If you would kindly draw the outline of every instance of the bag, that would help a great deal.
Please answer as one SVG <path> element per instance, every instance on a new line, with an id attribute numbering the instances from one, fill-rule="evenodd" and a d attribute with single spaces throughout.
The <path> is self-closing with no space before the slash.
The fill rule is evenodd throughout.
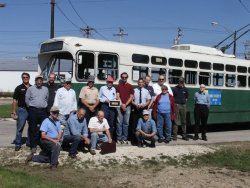
<path id="1" fill-rule="evenodd" d="M 115 153 L 116 151 L 116 142 L 112 141 L 112 143 L 105 142 L 101 144 L 101 152 L 100 152 L 102 155 L 110 153 Z"/>

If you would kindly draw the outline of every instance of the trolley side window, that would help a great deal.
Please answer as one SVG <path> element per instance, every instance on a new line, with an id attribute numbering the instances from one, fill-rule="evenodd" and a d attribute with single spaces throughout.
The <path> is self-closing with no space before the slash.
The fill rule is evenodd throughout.
<path id="1" fill-rule="evenodd" d="M 182 59 L 170 58 L 169 59 L 169 64 L 170 66 L 181 67 L 183 66 L 183 60 Z"/>
<path id="2" fill-rule="evenodd" d="M 248 87 L 250 87 L 250 75 L 248 78 Z"/>
<path id="3" fill-rule="evenodd" d="M 149 62 L 149 56 L 148 55 L 138 54 L 133 54 L 132 57 L 132 61 L 135 63 L 139 63 L 148 64 Z"/>
<path id="4" fill-rule="evenodd" d="M 242 73 L 247 73 L 247 67 L 243 66 L 237 66 L 237 72 Z"/>
<path id="5" fill-rule="evenodd" d="M 213 70 L 222 71 L 224 71 L 224 65 L 219 63 L 213 63 Z"/>
<path id="6" fill-rule="evenodd" d="M 170 69 L 169 68 L 168 81 L 169 79 L 169 84 L 178 84 L 179 79 L 182 75 L 182 70 Z"/>
<path id="7" fill-rule="evenodd" d="M 185 71 L 185 83 L 188 84 L 196 84 L 197 82 L 197 72 L 195 71 Z"/>
<path id="8" fill-rule="evenodd" d="M 213 73 L 213 85 L 216 86 L 223 86 L 224 84 L 224 74 L 222 73 Z"/>
<path id="9" fill-rule="evenodd" d="M 199 67 L 200 69 L 211 70 L 211 63 L 209 62 L 205 62 L 201 61 L 200 63 L 199 61 Z"/>
<path id="10" fill-rule="evenodd" d="M 132 80 L 134 81 L 138 81 L 139 78 L 145 78 L 146 76 L 147 74 L 148 76 L 148 67 L 137 66 L 133 66 L 132 69 Z"/>
<path id="11" fill-rule="evenodd" d="M 158 82 L 159 75 L 164 75 L 165 78 L 166 76 L 166 69 L 164 68 L 152 68 L 151 70 L 151 74 L 152 82 Z"/>
<path id="12" fill-rule="evenodd" d="M 95 58 L 93 53 L 85 52 L 80 52 L 79 55 L 79 59 L 81 59 L 82 60 L 78 62 L 76 70 L 76 76 L 78 80 L 82 81 L 86 81 L 93 80 L 95 79 L 94 62 L 94 58 Z"/>
<path id="13" fill-rule="evenodd" d="M 234 65 L 226 65 L 226 71 L 231 72 L 235 72 L 236 70 L 236 66 Z"/>
<path id="14" fill-rule="evenodd" d="M 240 87 L 246 87 L 246 76 L 242 75 L 238 75 L 237 78 L 237 86 Z"/>
<path id="15" fill-rule="evenodd" d="M 235 82 L 235 75 L 233 74 L 226 74 L 226 87 L 235 87 L 236 83 Z"/>
<path id="16" fill-rule="evenodd" d="M 98 56 L 98 69 L 97 78 L 100 80 L 104 80 L 108 77 L 106 76 L 112 76 L 115 81 L 118 77 L 118 59 L 117 55 L 112 54 L 100 53 Z"/>
<path id="17" fill-rule="evenodd" d="M 198 62 L 193 60 L 185 60 L 184 63 L 185 67 L 190 68 L 197 68 L 198 64 Z"/>
<path id="18" fill-rule="evenodd" d="M 157 65 L 166 65 L 167 63 L 167 59 L 165 57 L 153 56 L 151 58 L 151 63 Z"/>
<path id="19" fill-rule="evenodd" d="M 211 84 L 211 73 L 207 72 L 200 72 L 199 75 L 199 86 L 201 84 L 205 84 L 206 86 L 210 86 Z"/>

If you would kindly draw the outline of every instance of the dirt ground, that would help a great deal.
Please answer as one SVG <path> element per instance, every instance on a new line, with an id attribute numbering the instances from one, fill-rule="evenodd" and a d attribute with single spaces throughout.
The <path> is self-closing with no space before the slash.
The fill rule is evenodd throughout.
<path id="1" fill-rule="evenodd" d="M 131 156 L 117 158 L 117 155 L 92 156 L 87 153 L 82 154 L 76 159 L 71 159 L 67 156 L 67 152 L 61 152 L 60 158 L 60 165 L 56 171 L 52 171 L 48 168 L 48 164 L 29 163 L 28 165 L 24 163 L 25 157 L 29 151 L 27 147 L 18 152 L 14 152 L 12 148 L 0 148 L 0 165 L 13 170 L 26 172 L 33 175 L 42 177 L 49 180 L 58 182 L 69 187 L 98 187 L 102 188 L 107 187 L 111 188 L 124 187 L 141 187 L 145 188 L 152 187 L 158 187 L 162 188 L 169 187 L 185 188 L 204 187 L 235 188 L 233 187 L 241 188 L 250 187 L 250 172 L 241 171 L 215 167 L 200 167 L 176 164 L 176 159 L 183 157 L 201 155 L 205 152 L 199 153 L 194 153 L 193 150 L 189 156 L 186 151 L 178 156 L 161 155 L 157 158 L 152 157 L 148 158 L 146 154 L 131 157 Z M 217 145 L 208 145 L 200 147 L 209 152 L 212 152 L 223 146 Z M 172 151 L 184 150 L 179 146 L 167 146 L 160 149 L 170 151 L 165 148 L 172 149 Z M 242 143 L 237 145 L 237 147 L 244 147 L 241 149 L 248 149 L 250 144 Z M 129 147 L 125 147 L 128 151 L 132 155 Z M 137 150 L 137 147 L 133 147 L 132 150 Z M 197 146 L 193 146 L 194 148 L 198 149 Z M 119 159 L 124 158 L 123 161 Z"/>

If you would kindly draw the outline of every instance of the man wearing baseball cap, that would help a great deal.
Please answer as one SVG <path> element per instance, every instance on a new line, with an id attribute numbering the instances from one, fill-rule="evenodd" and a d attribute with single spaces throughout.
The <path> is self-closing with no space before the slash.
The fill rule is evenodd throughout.
<path id="1" fill-rule="evenodd" d="M 143 114 L 143 117 L 138 120 L 136 131 L 136 136 L 138 143 L 138 147 L 143 147 L 144 141 L 145 140 L 150 140 L 151 142 L 151 147 L 155 147 L 155 141 L 157 141 L 158 140 L 157 133 L 156 125 L 154 121 L 154 120 L 149 118 L 149 111 L 145 109 L 142 114 Z"/>
<path id="2" fill-rule="evenodd" d="M 106 80 L 107 85 L 100 88 L 99 95 L 101 105 L 101 109 L 104 113 L 105 115 L 105 119 L 107 119 L 110 127 L 110 133 L 112 138 L 113 138 L 114 126 L 114 122 L 116 115 L 116 108 L 112 107 L 109 107 L 109 105 L 110 101 L 115 100 L 117 99 L 116 94 L 116 90 L 113 86 L 114 79 L 110 76 L 108 76 Z"/>

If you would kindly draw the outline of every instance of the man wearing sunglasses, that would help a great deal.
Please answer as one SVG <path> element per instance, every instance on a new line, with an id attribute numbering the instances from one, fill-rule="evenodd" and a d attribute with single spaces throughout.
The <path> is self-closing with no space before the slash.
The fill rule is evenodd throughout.
<path id="1" fill-rule="evenodd" d="M 168 90 L 169 94 L 173 95 L 172 89 L 171 88 L 169 84 L 167 83 L 164 75 L 160 75 L 158 79 L 158 83 L 153 84 L 153 87 L 155 95 L 160 95 L 158 94 L 162 93 L 162 89 L 161 91 L 163 85 L 164 85 L 168 87 Z"/>
<path id="2" fill-rule="evenodd" d="M 29 82 L 30 78 L 30 76 L 28 73 L 24 72 L 21 76 L 22 80 L 22 84 L 18 85 L 15 89 L 13 96 L 12 110 L 11 117 L 16 120 L 16 130 L 15 147 L 15 151 L 19 151 L 21 149 L 22 141 L 22 133 L 25 125 L 28 118 L 28 114 L 27 107 L 25 101 L 25 96 L 27 89 L 31 86 Z M 18 105 L 18 110 L 17 108 Z"/>

